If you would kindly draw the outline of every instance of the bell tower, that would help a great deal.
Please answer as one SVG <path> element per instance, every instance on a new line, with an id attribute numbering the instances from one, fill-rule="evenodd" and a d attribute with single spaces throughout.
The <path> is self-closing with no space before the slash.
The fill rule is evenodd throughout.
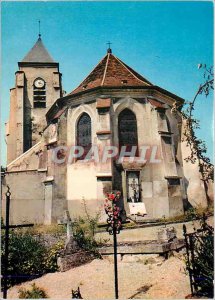
<path id="1" fill-rule="evenodd" d="M 61 74 L 59 71 L 59 63 L 54 61 L 46 49 L 40 35 L 32 48 L 18 65 L 19 69 L 15 74 L 15 87 L 10 90 L 10 114 L 8 123 L 6 124 L 7 156 L 7 163 L 9 163 L 40 141 L 42 131 L 46 125 L 46 113 L 55 101 L 62 96 Z"/>

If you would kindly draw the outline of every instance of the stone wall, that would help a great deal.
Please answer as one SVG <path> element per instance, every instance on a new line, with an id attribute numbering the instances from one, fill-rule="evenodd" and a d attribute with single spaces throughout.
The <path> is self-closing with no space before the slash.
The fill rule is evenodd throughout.
<path id="1" fill-rule="evenodd" d="M 166 97 L 159 95 L 161 100 L 165 103 L 165 108 L 160 111 L 148 102 L 148 97 L 147 92 L 135 92 L 131 90 L 130 93 L 120 92 L 114 93 L 110 92 L 108 96 L 100 95 L 91 95 L 87 97 L 81 96 L 74 101 L 68 111 L 67 134 L 67 146 L 76 145 L 76 128 L 79 118 L 83 112 L 88 113 L 91 119 L 92 129 L 92 143 L 101 149 L 106 145 L 118 145 L 118 116 L 123 109 L 128 108 L 135 113 L 137 121 L 138 142 L 139 146 L 152 146 L 157 145 L 159 155 L 160 163 L 152 164 L 148 162 L 143 166 L 139 166 L 140 176 L 142 191 L 142 200 L 145 204 L 148 218 L 155 218 L 164 216 L 168 217 L 183 213 L 183 193 L 180 181 L 177 188 L 170 188 L 167 177 L 179 178 L 181 167 L 180 162 L 176 166 L 175 157 L 177 154 L 179 139 L 178 122 L 170 112 L 171 100 Z M 76 162 L 67 165 L 67 193 L 68 207 L 72 215 L 82 214 L 83 210 L 82 199 L 84 199 L 92 212 L 98 210 L 104 200 L 104 191 L 108 186 L 111 190 L 111 182 L 114 189 L 119 189 L 123 192 L 125 208 L 129 215 L 129 209 L 127 203 L 126 180 L 126 170 L 123 166 L 118 168 L 113 160 L 106 164 L 91 162 L 85 162 L 78 160 Z M 167 137 L 161 135 L 165 133 L 169 137 L 169 142 L 165 143 Z M 108 106 L 101 108 L 101 104 Z M 110 102 L 110 106 L 106 105 Z"/>
<path id="2" fill-rule="evenodd" d="M 45 115 L 49 108 L 55 101 L 58 98 L 62 95 L 61 79 L 61 75 L 59 72 L 58 67 L 36 67 L 22 66 L 16 74 L 15 88 L 11 89 L 10 98 L 10 114 L 8 123 L 7 138 L 7 163 L 9 163 L 26 151 L 41 140 L 41 133 L 46 125 L 46 119 Z M 43 78 L 46 85 L 46 108 L 34 108 L 33 101 L 33 92 L 34 80 L 39 77 Z"/>
<path id="3" fill-rule="evenodd" d="M 198 161 L 197 159 L 195 163 L 189 162 L 191 161 L 186 162 L 185 159 L 186 158 L 190 156 L 191 152 L 190 148 L 186 145 L 186 141 L 185 141 L 181 143 L 182 155 L 183 165 L 184 179 L 183 179 L 188 199 L 190 205 L 194 207 L 199 207 L 206 208 L 208 204 L 207 199 L 205 192 L 204 185 L 203 181 L 201 179 L 201 175 L 199 171 Z M 210 188 L 212 184 L 210 181 L 209 183 L 209 195 L 212 202 L 213 200 L 213 194 L 214 196 L 213 189 Z M 183 129 L 182 127 L 182 131 L 183 133 Z"/>
<path id="4" fill-rule="evenodd" d="M 7 189 L 5 185 L 9 185 L 11 193 L 10 218 L 10 224 L 20 224 L 27 223 L 42 224 L 44 221 L 44 183 L 43 185 L 44 172 L 30 171 L 25 171 L 21 172 L 15 172 L 7 173 L 5 178 L 3 187 L 2 191 L 3 195 L 2 206 L 2 215 L 5 219 L 5 193 Z"/>

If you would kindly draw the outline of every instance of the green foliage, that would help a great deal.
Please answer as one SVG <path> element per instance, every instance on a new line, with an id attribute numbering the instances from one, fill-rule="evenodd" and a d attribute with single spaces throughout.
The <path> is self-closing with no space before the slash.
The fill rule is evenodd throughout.
<path id="1" fill-rule="evenodd" d="M 43 245 L 38 241 L 34 239 L 31 235 L 27 234 L 17 233 L 11 230 L 9 237 L 9 253 L 8 260 L 9 264 L 8 269 L 8 275 L 13 276 L 9 280 L 9 286 L 29 279 L 28 275 L 29 276 L 33 275 L 34 276 L 43 273 L 43 260 L 45 249 Z M 5 245 L 4 230 L 1 241 L 2 242 L 1 246 L 2 266 L 2 274 L 5 274 L 4 264 L 5 258 Z"/>
<path id="2" fill-rule="evenodd" d="M 66 233 L 66 226 L 64 225 L 53 224 L 49 225 L 34 225 L 34 226 L 30 228 L 26 228 L 20 229 L 19 230 L 25 233 L 29 233 L 34 235 L 47 234 L 52 234 L 56 235 Z"/>
<path id="3" fill-rule="evenodd" d="M 194 284 L 195 295 L 198 296 L 210 298 L 213 298 L 214 288 L 213 284 L 214 274 L 214 232 L 213 228 L 206 223 L 204 219 L 201 222 L 201 231 L 196 231 L 191 235 L 189 237 L 189 256 L 186 255 L 185 259 L 187 271 L 190 271 Z"/>
<path id="4" fill-rule="evenodd" d="M 60 251 L 64 248 L 64 242 L 62 241 L 60 241 L 54 245 L 46 251 L 46 255 L 44 257 L 44 270 L 47 272 L 54 272 L 58 270 L 57 261 L 58 253 L 59 255 Z"/>
<path id="5" fill-rule="evenodd" d="M 58 254 L 63 247 L 64 246 L 62 242 L 59 242 L 50 248 L 46 248 L 42 242 L 37 238 L 28 232 L 26 233 L 14 231 L 10 231 L 9 241 L 8 275 L 12 276 L 8 279 L 8 285 L 11 286 L 18 283 L 40 276 L 48 272 L 54 272 L 58 270 L 57 263 L 57 258 Z M 1 246 L 2 266 L 2 275 L 6 274 L 5 273 L 4 263 L 5 259 L 5 243 L 4 230 L 2 230 Z"/>
<path id="6" fill-rule="evenodd" d="M 91 216 L 88 211 L 85 199 L 83 197 L 83 203 L 82 203 L 83 205 L 86 218 L 82 220 L 86 220 L 85 221 L 86 226 L 87 224 L 88 230 L 91 236 L 94 236 L 95 232 L 95 230 L 96 230 L 98 226 L 98 222 L 100 215 L 99 211 L 95 216 Z"/>
<path id="7" fill-rule="evenodd" d="M 203 94 L 207 97 L 213 89 L 214 82 L 214 78 L 213 67 L 208 68 L 205 64 L 199 64 L 198 68 L 203 70 L 204 79 L 204 83 L 200 85 L 192 101 L 188 101 L 185 105 L 185 109 L 181 110 L 181 104 L 178 104 L 177 101 L 173 104 L 172 111 L 177 115 L 181 116 L 184 121 L 184 125 L 183 136 L 182 141 L 186 142 L 186 146 L 190 148 L 190 154 L 185 158 L 185 162 L 198 163 L 199 171 L 202 176 L 202 180 L 204 184 L 205 191 L 209 202 L 209 198 L 207 194 L 207 184 L 208 180 L 214 180 L 214 167 L 210 160 L 206 155 L 207 149 L 205 142 L 197 137 L 197 131 L 200 127 L 199 120 L 195 119 L 193 115 L 194 114 L 196 99 L 197 101 L 198 96 Z"/>
<path id="8" fill-rule="evenodd" d="M 19 289 L 18 294 L 19 292 L 19 298 L 22 299 L 41 299 L 48 298 L 48 297 L 44 289 L 37 287 L 35 283 L 33 283 L 31 289 L 27 289 L 23 288 Z"/>
<path id="9" fill-rule="evenodd" d="M 214 261 L 214 235 L 212 235 L 208 232 L 206 232 L 206 233 L 201 239 L 200 243 L 196 246 L 195 251 L 195 273 L 197 274 L 196 278 L 196 282 L 199 290 L 198 294 L 209 297 L 209 298 L 213 298 L 213 285 L 214 271 L 213 267 Z"/>
<path id="10" fill-rule="evenodd" d="M 193 208 L 188 209 L 185 213 L 185 220 L 187 221 L 191 221 L 196 219 L 197 217 L 198 219 L 198 213 L 197 209 L 193 207 Z"/>
<path id="11" fill-rule="evenodd" d="M 78 246 L 88 251 L 92 251 L 92 252 L 96 253 L 97 243 L 94 236 L 95 232 L 94 224 L 93 227 L 92 225 L 93 223 L 86 219 L 79 217 L 73 224 L 74 239 L 75 239 L 78 244 Z"/>
<path id="12" fill-rule="evenodd" d="M 197 219 L 201 219 L 203 215 L 204 214 L 208 215 L 212 215 L 214 213 L 213 208 L 212 206 L 206 207 L 208 208 L 203 208 L 203 207 L 199 205 L 198 207 L 193 207 L 189 209 L 186 211 L 184 217 L 185 215 L 185 221 L 191 221 Z"/>
<path id="13" fill-rule="evenodd" d="M 95 232 L 98 227 L 98 221 L 100 216 L 100 212 L 93 216 L 92 217 L 88 211 L 85 199 L 83 199 L 83 206 L 85 214 L 85 217 L 80 217 L 75 220 L 72 225 L 75 239 L 78 244 L 78 246 L 84 249 L 93 253 L 97 256 L 99 256 L 99 254 L 97 250 L 98 244 L 95 239 Z"/>
<path id="14" fill-rule="evenodd" d="M 185 213 L 185 214 L 180 215 L 172 217 L 165 218 L 165 216 L 162 218 L 157 220 L 160 222 L 186 222 L 202 218 L 202 216 L 204 213 L 209 216 L 209 215 L 213 215 L 214 211 L 212 206 L 205 208 L 199 206 L 197 207 L 193 207 L 188 209 Z"/>

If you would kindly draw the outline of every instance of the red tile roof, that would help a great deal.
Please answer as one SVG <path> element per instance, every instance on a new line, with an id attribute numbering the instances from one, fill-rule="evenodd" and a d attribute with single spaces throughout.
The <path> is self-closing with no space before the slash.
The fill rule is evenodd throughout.
<path id="1" fill-rule="evenodd" d="M 104 99 L 100 98 L 97 99 L 96 108 L 109 108 L 111 105 L 111 99 L 109 98 Z"/>
<path id="2" fill-rule="evenodd" d="M 164 107 L 163 103 L 160 102 L 156 100 L 157 99 L 148 98 L 148 100 L 151 104 L 152 105 L 156 107 L 157 108 L 164 108 Z"/>
<path id="3" fill-rule="evenodd" d="M 87 90 L 98 87 L 106 87 L 110 86 L 113 87 L 130 86 L 128 87 L 135 86 L 152 86 L 152 84 L 147 80 L 115 56 L 111 53 L 108 53 L 98 64 L 93 70 L 76 89 L 69 94 L 71 95 Z"/>

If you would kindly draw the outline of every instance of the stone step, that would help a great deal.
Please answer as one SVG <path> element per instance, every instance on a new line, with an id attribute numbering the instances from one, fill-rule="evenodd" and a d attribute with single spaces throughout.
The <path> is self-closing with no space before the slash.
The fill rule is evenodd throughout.
<path id="1" fill-rule="evenodd" d="M 148 243 L 138 243 L 122 244 L 118 245 L 117 250 L 117 254 L 159 254 L 166 253 L 172 250 L 176 250 L 180 249 L 185 246 L 184 245 L 184 240 L 178 240 L 176 243 L 172 242 L 168 242 L 160 243 L 157 241 L 152 241 Z M 106 246 L 98 248 L 98 250 L 101 255 L 109 255 L 114 253 L 114 251 L 113 246 Z"/>

